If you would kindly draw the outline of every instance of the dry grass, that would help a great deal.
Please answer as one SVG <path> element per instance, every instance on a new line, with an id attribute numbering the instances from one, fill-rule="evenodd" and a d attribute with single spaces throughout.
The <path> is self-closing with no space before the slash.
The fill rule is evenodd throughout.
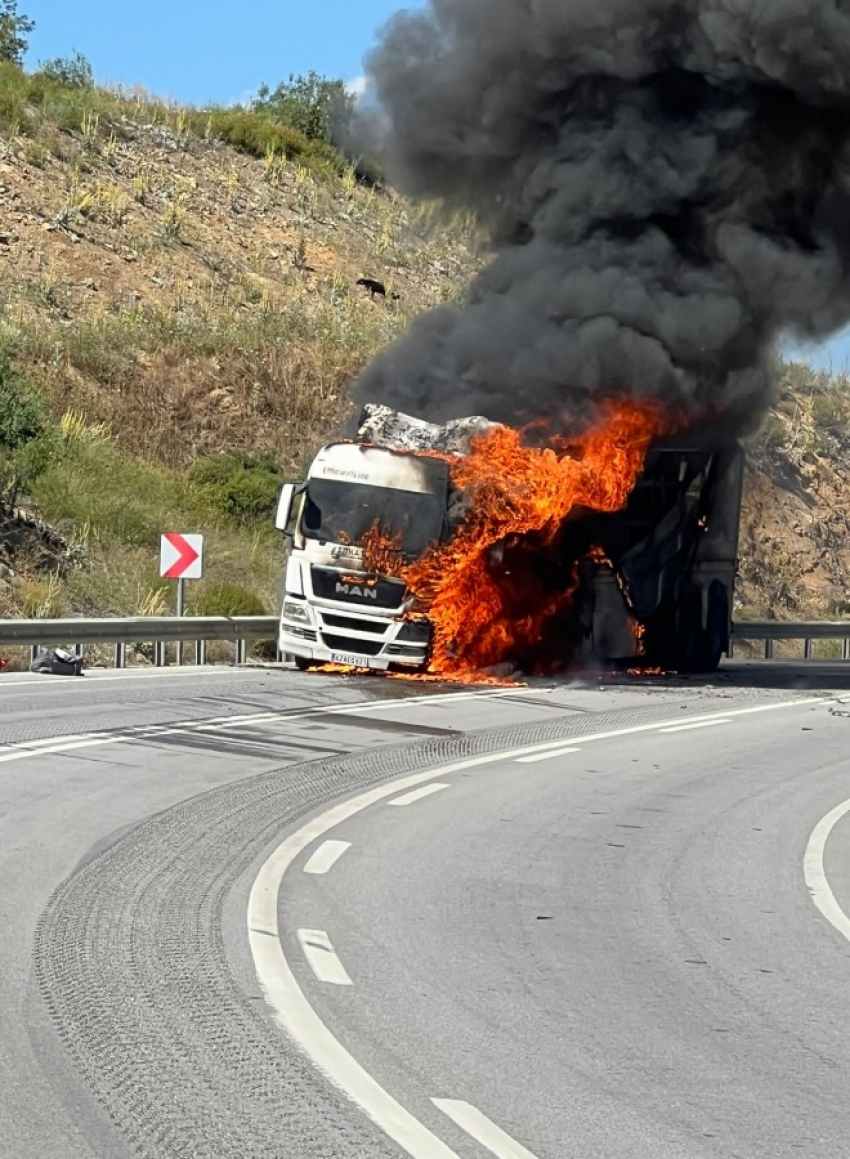
<path id="1" fill-rule="evenodd" d="M 209 582 L 241 586 L 273 608 L 282 549 L 267 520 L 250 526 L 227 519 L 188 483 L 187 470 L 200 455 L 229 451 L 271 452 L 285 473 L 298 473 L 311 450 L 338 431 L 347 411 L 346 384 L 419 312 L 460 293 L 478 264 L 475 223 L 459 214 L 444 222 L 434 206 L 412 207 L 387 190 L 367 186 L 328 148 L 246 109 L 184 110 L 140 92 L 71 90 L 0 64 L 0 208 L 6 232 L 0 246 L 0 345 L 45 399 L 54 424 L 78 422 L 85 434 L 63 431 L 63 452 L 31 485 L 30 503 L 78 545 L 86 564 L 61 576 L 45 575 L 18 553 L 15 578 L 0 590 L 0 614 L 132 613 L 157 606 L 165 591 L 156 574 L 158 538 L 161 531 L 203 529 L 208 537 Z M 355 283 L 362 276 L 378 277 L 389 287 L 388 301 L 373 301 Z"/>

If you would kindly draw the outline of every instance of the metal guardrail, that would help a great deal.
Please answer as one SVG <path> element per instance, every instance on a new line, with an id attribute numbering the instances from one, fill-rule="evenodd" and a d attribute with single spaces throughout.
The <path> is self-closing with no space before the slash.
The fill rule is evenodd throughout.
<path id="1" fill-rule="evenodd" d="M 804 659 L 813 659 L 813 641 L 824 640 L 842 641 L 841 659 L 846 660 L 850 659 L 850 620 L 840 621 L 780 622 L 782 621 L 743 621 L 732 625 L 732 646 L 738 641 L 764 641 L 764 659 L 773 659 L 775 641 L 802 640 L 804 644 Z"/>
<path id="2" fill-rule="evenodd" d="M 187 643 L 195 643 L 195 664 L 206 663 L 206 644 L 211 641 L 233 641 L 236 645 L 236 664 L 244 664 L 247 657 L 247 640 L 277 640 L 278 620 L 272 616 L 216 617 L 142 617 L 91 619 L 56 619 L 0 620 L 0 646 L 29 646 L 34 650 L 39 647 L 71 646 L 79 655 L 84 644 L 115 644 L 115 668 L 125 667 L 127 644 L 154 644 L 153 662 L 158 667 L 166 664 L 166 643 L 178 643 L 177 661 L 182 664 L 182 646 Z"/>
<path id="3" fill-rule="evenodd" d="M 115 644 L 115 667 L 125 666 L 127 644 L 154 644 L 154 665 L 163 666 L 166 662 L 165 644 L 177 642 L 178 646 L 178 663 L 182 661 L 182 644 L 195 643 L 195 664 L 206 663 L 206 643 L 213 641 L 233 641 L 236 645 L 236 664 L 245 664 L 248 640 L 277 640 L 278 620 L 273 616 L 216 617 L 132 617 L 128 618 L 0 620 L 0 646 L 72 646 L 79 652 L 84 644 Z M 773 659 L 775 641 L 798 640 L 804 641 L 804 659 L 811 659 L 815 640 L 842 640 L 842 659 L 850 661 L 850 620 L 840 621 L 783 622 L 777 621 L 744 621 L 733 624 L 732 645 L 740 641 L 763 641 L 765 659 Z"/>

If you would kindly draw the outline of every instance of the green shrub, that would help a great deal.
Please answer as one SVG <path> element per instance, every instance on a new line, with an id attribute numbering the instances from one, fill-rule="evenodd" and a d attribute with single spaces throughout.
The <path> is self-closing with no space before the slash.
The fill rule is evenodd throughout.
<path id="1" fill-rule="evenodd" d="M 261 110 L 282 124 L 293 127 L 310 140 L 330 143 L 348 128 L 356 100 L 347 90 L 343 80 L 325 78 L 311 70 L 307 75 L 290 75 L 288 81 L 279 83 L 273 92 L 265 85 L 260 87 L 259 94 L 253 105 L 254 110 Z"/>
<path id="2" fill-rule="evenodd" d="M 818 429 L 839 435 L 847 434 L 848 422 L 848 414 L 845 400 L 833 388 L 815 395 L 812 400 L 812 417 L 815 424 Z"/>
<path id="3" fill-rule="evenodd" d="M 44 430 L 16 450 L 13 456 L 15 471 L 20 486 L 24 491 L 53 466 L 62 453 L 63 445 L 60 432 L 57 428 L 51 427 Z"/>
<path id="4" fill-rule="evenodd" d="M 254 519 L 270 515 L 274 511 L 281 483 L 280 477 L 270 471 L 242 469 L 232 476 L 224 488 L 223 493 L 225 509 L 236 518 Z"/>
<path id="5" fill-rule="evenodd" d="M 217 509 L 234 518 L 246 520 L 269 517 L 274 510 L 282 480 L 282 476 L 272 456 L 267 454 L 253 455 L 239 452 L 203 457 L 194 463 L 188 472 L 189 482 L 204 489 L 208 498 Z"/>
<path id="6" fill-rule="evenodd" d="M 203 582 L 191 588 L 188 601 L 188 611 L 190 615 L 202 617 L 211 616 L 240 616 L 269 615 L 268 609 L 262 599 L 249 589 L 233 583 L 211 583 Z"/>
<path id="7" fill-rule="evenodd" d="M 777 415 L 771 415 L 764 424 L 760 433 L 760 440 L 766 448 L 777 449 L 784 447 L 788 443 L 789 433 L 786 424 Z"/>
<path id="8" fill-rule="evenodd" d="M 200 129 L 242 151 L 257 157 L 263 157 L 272 152 L 291 158 L 309 154 L 311 150 L 311 143 L 303 133 L 293 127 L 276 123 L 266 116 L 240 107 L 232 108 L 213 108 L 196 114 L 193 118 L 193 128 Z"/>
<path id="9" fill-rule="evenodd" d="M 75 51 L 72 57 L 57 57 L 50 60 L 41 65 L 38 71 L 38 75 L 70 88 L 85 89 L 93 89 L 94 81 L 92 67 L 89 61 L 82 53 Z"/>
<path id="10" fill-rule="evenodd" d="M 0 444 L 14 451 L 41 435 L 46 425 L 46 408 L 42 396 L 24 377 L 13 369 L 6 353 L 0 351 Z"/>

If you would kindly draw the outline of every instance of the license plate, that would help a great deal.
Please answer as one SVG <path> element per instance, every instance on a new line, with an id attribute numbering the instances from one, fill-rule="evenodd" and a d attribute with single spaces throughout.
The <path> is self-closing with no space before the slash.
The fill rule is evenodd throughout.
<path id="1" fill-rule="evenodd" d="M 331 662 L 342 665 L 363 667 L 365 664 L 364 659 L 354 654 L 333 652 L 331 655 Z"/>

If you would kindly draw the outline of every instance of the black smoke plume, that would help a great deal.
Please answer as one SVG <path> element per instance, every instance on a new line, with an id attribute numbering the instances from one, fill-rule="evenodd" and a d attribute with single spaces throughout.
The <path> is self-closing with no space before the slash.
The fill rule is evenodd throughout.
<path id="1" fill-rule="evenodd" d="M 436 422 L 471 413 L 505 422 L 583 414 L 601 394 L 651 396 L 696 416 L 720 415 L 739 432 L 753 425 L 770 399 L 770 350 L 782 329 L 812 340 L 828 335 L 850 319 L 850 2 L 846 0 L 434 0 L 426 11 L 401 13 L 386 27 L 366 66 L 378 106 L 359 125 L 396 186 L 413 197 L 472 207 L 491 235 L 496 257 L 473 284 L 464 306 L 444 306 L 422 317 L 368 368 L 354 388 L 357 400 L 382 402 Z"/>

